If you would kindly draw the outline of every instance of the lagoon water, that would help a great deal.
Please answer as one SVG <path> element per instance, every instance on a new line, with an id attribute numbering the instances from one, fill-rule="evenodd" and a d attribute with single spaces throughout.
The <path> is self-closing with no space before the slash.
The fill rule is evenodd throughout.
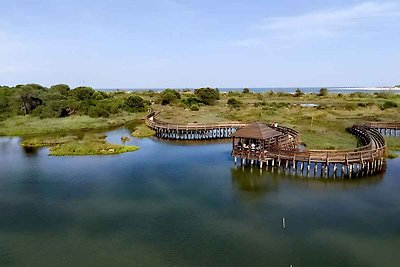
<path id="1" fill-rule="evenodd" d="M 380 176 L 350 181 L 294 177 L 248 168 L 235 167 L 230 156 L 230 143 L 211 143 L 188 144 L 164 142 L 156 139 L 135 139 L 130 143 L 142 146 L 140 151 L 115 156 L 67 157 L 48 157 L 46 148 L 28 152 L 19 147 L 17 138 L 0 138 L 0 266 L 291 266 L 398 266 L 400 259 L 398 251 L 400 244 L 400 159 L 389 160 L 386 173 Z M 109 140 L 117 143 L 126 130 L 109 132 Z M 282 228 L 282 217 L 285 217 L 286 229 Z"/>

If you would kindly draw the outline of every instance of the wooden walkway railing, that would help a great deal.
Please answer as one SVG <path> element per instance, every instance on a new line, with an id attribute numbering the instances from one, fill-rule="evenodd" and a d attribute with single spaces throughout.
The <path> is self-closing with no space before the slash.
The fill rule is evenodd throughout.
<path id="1" fill-rule="evenodd" d="M 385 122 L 367 122 L 369 123 L 365 123 L 365 125 L 378 130 L 381 134 L 389 136 L 393 136 L 400 137 L 400 123 L 392 122 L 389 123 Z"/>
<path id="2" fill-rule="evenodd" d="M 312 150 L 296 148 L 291 150 L 261 151 L 253 150 L 235 145 L 232 150 L 232 155 L 235 159 L 235 164 L 239 157 L 241 164 L 256 164 L 263 168 L 263 166 L 283 168 L 294 172 L 303 174 L 305 171 L 308 175 L 311 173 L 324 175 L 330 178 L 330 173 L 334 177 L 338 176 L 345 177 L 359 176 L 375 174 L 381 172 L 384 168 L 384 161 L 386 154 L 386 143 L 384 138 L 381 133 L 382 129 L 390 129 L 397 133 L 400 128 L 400 123 L 367 123 L 363 125 L 354 125 L 347 130 L 358 137 L 362 144 L 362 146 L 352 149 L 344 150 Z M 151 112 L 146 120 L 146 124 L 151 128 L 156 131 L 156 136 L 166 139 L 187 140 L 191 140 L 221 138 L 229 138 L 235 131 L 248 125 L 247 123 L 238 123 L 234 122 L 211 124 L 172 124 L 164 122 L 158 118 L 159 112 Z M 284 134 L 281 141 L 284 142 L 286 137 L 294 138 L 299 141 L 299 135 L 297 131 L 286 127 L 280 126 L 275 128 Z"/>
<path id="3" fill-rule="evenodd" d="M 241 128 L 245 127 L 248 123 L 240 123 L 232 122 L 212 124 L 199 124 L 195 123 L 189 124 L 173 124 L 164 122 L 157 118 L 160 112 L 152 112 L 147 116 L 146 120 L 146 124 L 152 129 L 156 132 L 156 136 L 165 139 L 188 140 L 212 139 L 221 138 L 227 138 L 231 137 L 231 134 Z"/>
<path id="4" fill-rule="evenodd" d="M 311 167 L 315 176 L 320 168 L 320 173 L 329 176 L 330 172 L 335 176 L 340 172 L 340 176 L 349 176 L 363 174 L 373 174 L 381 171 L 384 165 L 384 160 L 386 152 L 386 143 L 382 135 L 376 130 L 364 125 L 359 125 L 347 129 L 352 133 L 358 137 L 362 141 L 362 146 L 354 149 L 344 150 L 302 150 L 298 149 L 294 150 L 260 151 L 245 149 L 236 145 L 231 152 L 233 157 L 241 159 L 242 164 L 257 164 L 262 168 L 263 165 L 274 167 L 282 167 L 287 169 L 291 169 L 295 172 L 303 173 L 305 169 L 308 175 L 311 171 Z"/>

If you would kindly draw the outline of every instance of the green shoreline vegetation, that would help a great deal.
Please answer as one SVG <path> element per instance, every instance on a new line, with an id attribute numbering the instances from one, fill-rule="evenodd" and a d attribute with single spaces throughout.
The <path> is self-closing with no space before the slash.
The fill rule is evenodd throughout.
<path id="1" fill-rule="evenodd" d="M 294 128 L 299 131 L 303 142 L 310 148 L 321 149 L 336 149 L 353 148 L 357 143 L 357 139 L 345 131 L 347 127 L 368 121 L 400 121 L 400 95 L 387 91 L 372 93 L 363 92 L 340 94 L 329 93 L 327 89 L 322 88 L 319 93 L 303 93 L 299 88 L 294 94 L 279 92 L 252 93 L 247 87 L 241 92 L 232 92 L 222 93 L 212 88 L 200 88 L 193 91 L 167 89 L 161 92 L 147 91 L 128 92 L 122 91 L 104 92 L 95 90 L 89 87 L 79 87 L 72 89 L 65 85 L 56 85 L 48 88 L 35 84 L 29 84 L 12 87 L 0 87 L 0 136 L 20 136 L 24 139 L 20 145 L 33 147 L 50 146 L 50 155 L 104 155 L 122 153 L 137 150 L 137 147 L 107 144 L 104 136 L 92 132 L 103 132 L 123 126 L 131 130 L 134 137 L 151 137 L 155 133 L 143 123 L 149 108 L 159 111 L 162 120 L 172 123 L 217 123 L 227 121 L 239 121 L 243 122 L 258 121 L 269 123 L 276 122 Z M 388 146 L 393 151 L 400 151 L 400 138 L 387 138 Z M 314 104 L 311 108 L 308 104 Z"/>

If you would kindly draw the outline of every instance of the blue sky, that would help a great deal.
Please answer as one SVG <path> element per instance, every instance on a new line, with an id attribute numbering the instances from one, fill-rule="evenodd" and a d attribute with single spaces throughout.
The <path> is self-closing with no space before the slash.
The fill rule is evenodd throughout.
<path id="1" fill-rule="evenodd" d="M 48 86 L 58 83 L 66 83 L 72 86 L 89 85 L 98 88 L 135 88 L 198 87 L 202 86 L 227 87 L 376 86 L 400 84 L 400 0 L 381 1 L 329 0 L 248 0 L 244 1 L 178 0 L 79 0 L 60 1 L 40 0 L 0 0 L 1 17 L 0 22 L 0 84 L 11 85 L 34 82 Z"/>

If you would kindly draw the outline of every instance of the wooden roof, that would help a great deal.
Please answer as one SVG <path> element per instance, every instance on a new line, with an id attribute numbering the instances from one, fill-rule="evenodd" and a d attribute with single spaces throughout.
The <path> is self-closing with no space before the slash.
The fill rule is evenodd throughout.
<path id="1" fill-rule="evenodd" d="M 250 138 L 262 140 L 269 139 L 278 136 L 282 135 L 284 134 L 270 127 L 265 124 L 257 122 L 254 122 L 239 130 L 232 134 L 233 137 Z"/>

